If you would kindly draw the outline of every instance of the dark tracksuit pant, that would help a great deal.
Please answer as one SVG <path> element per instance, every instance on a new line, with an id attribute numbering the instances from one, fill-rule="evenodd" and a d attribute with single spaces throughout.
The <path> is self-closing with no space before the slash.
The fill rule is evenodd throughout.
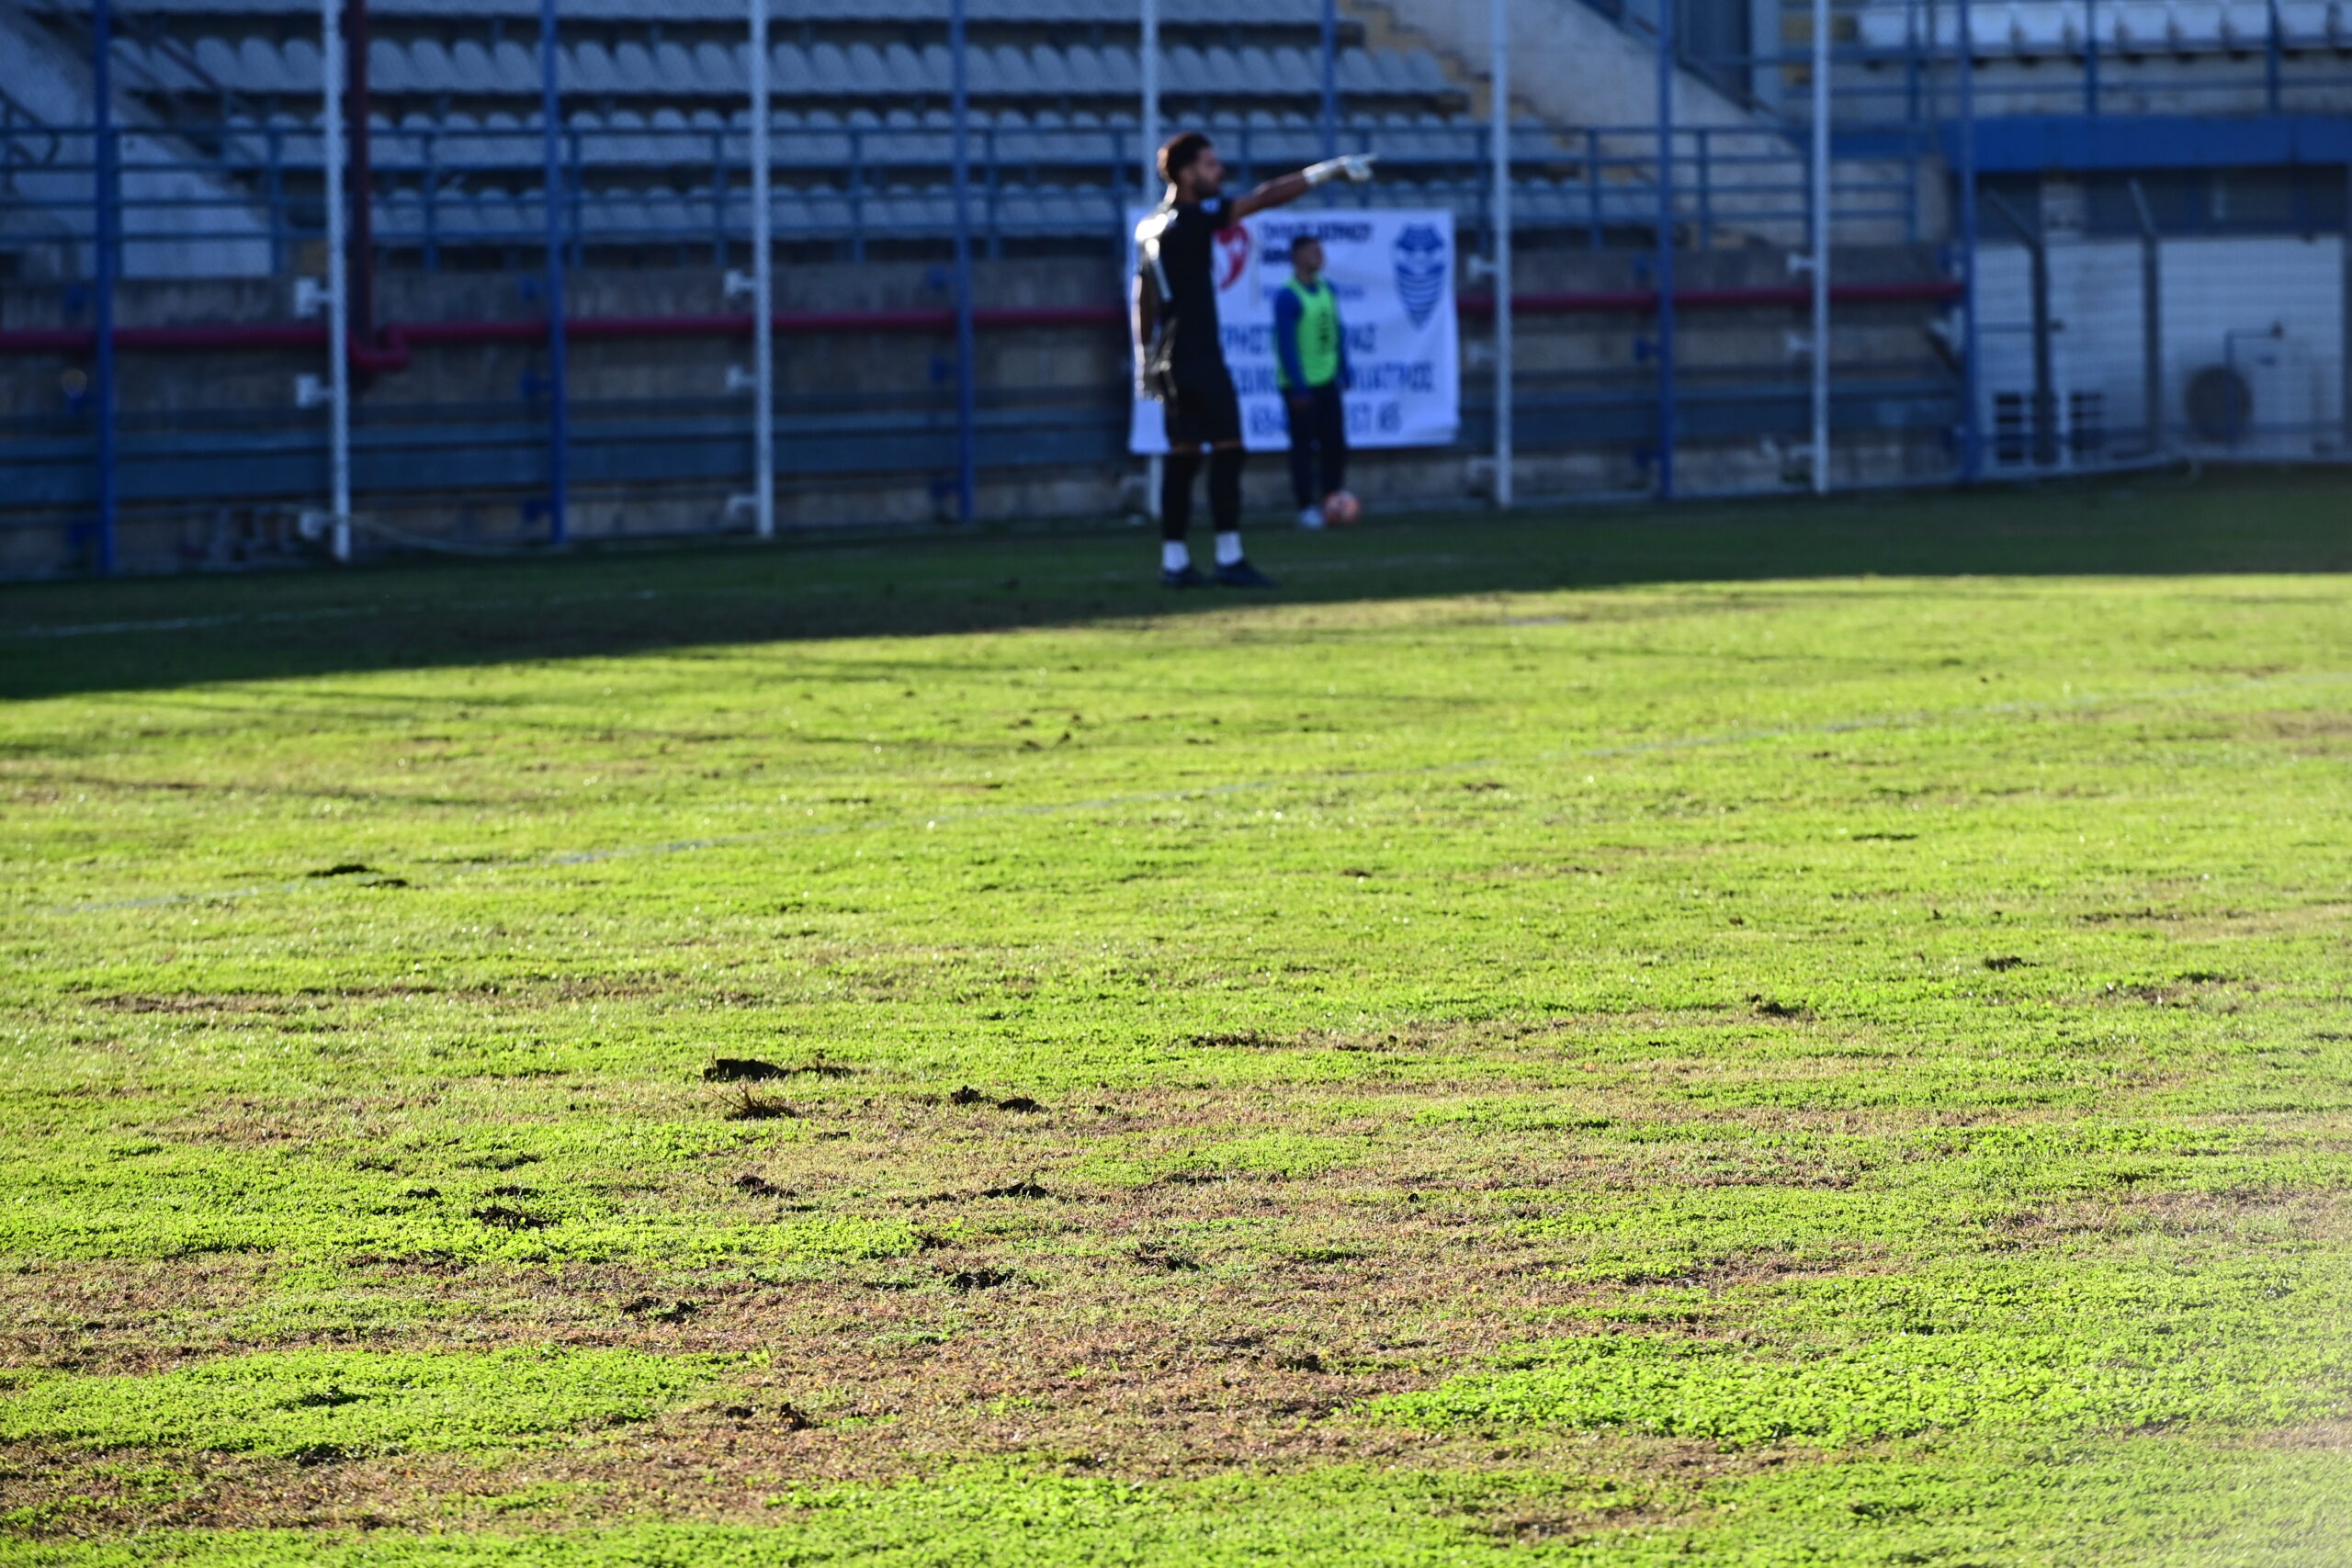
<path id="1" fill-rule="evenodd" d="M 1283 398 L 1290 443 L 1289 458 L 1295 504 L 1303 510 L 1344 487 L 1347 447 L 1343 399 L 1340 385 L 1336 381 L 1307 389 L 1308 405 L 1304 412 L 1293 403 L 1289 392 Z"/>

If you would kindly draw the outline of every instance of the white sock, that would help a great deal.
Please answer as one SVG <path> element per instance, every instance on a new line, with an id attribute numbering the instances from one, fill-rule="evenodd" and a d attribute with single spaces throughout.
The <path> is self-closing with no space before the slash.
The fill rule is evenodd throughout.
<path id="1" fill-rule="evenodd" d="M 1244 559 L 1241 538 L 1238 531 L 1217 533 L 1215 536 L 1216 559 L 1218 566 L 1223 567 L 1233 565 Z"/>
<path id="2" fill-rule="evenodd" d="M 1181 571 L 1191 566 L 1188 546 L 1183 541 L 1164 541 L 1162 547 L 1162 560 L 1163 571 Z"/>

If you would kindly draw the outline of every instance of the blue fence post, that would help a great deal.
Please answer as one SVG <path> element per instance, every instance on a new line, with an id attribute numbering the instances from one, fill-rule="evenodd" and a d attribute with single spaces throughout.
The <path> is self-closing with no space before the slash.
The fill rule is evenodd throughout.
<path id="1" fill-rule="evenodd" d="M 566 169 L 566 218 L 568 246 L 572 268 L 585 270 L 585 240 L 587 230 L 585 201 L 586 167 L 583 137 L 568 130 L 564 132 L 564 144 L 567 150 Z"/>
<path id="2" fill-rule="evenodd" d="M 1921 118 L 1922 62 L 1927 62 L 1931 72 L 1935 45 L 1936 0 L 1925 0 L 1925 35 L 1919 29 L 1921 8 L 1918 0 L 1906 0 L 1905 119 L 1915 124 Z"/>
<path id="3" fill-rule="evenodd" d="M 995 127 L 983 127 L 981 135 L 986 179 L 986 228 L 988 254 L 993 260 L 1002 257 L 1001 164 L 997 146 Z"/>
<path id="4" fill-rule="evenodd" d="M 852 262 L 862 263 L 865 259 L 865 204 L 864 141 L 859 128 L 852 127 L 846 130 L 849 187 L 848 208 L 851 226 L 850 254 Z"/>
<path id="5" fill-rule="evenodd" d="M 1679 0 L 1658 0 L 1656 69 L 1657 105 L 1657 209 L 1656 217 L 1657 347 L 1659 367 L 1657 400 L 1657 492 L 1658 499 L 1672 499 L 1675 491 L 1676 413 L 1674 355 L 1675 324 L 1673 124 L 1673 89 L 1676 8 Z"/>
<path id="6" fill-rule="evenodd" d="M 2269 0 L 2267 10 L 2266 62 L 2266 106 L 2268 114 L 2277 115 L 2281 111 L 2282 35 L 2278 0 Z"/>
<path id="7" fill-rule="evenodd" d="M 1338 119 L 1338 96 L 1336 78 L 1337 0 L 1322 0 L 1320 15 L 1320 72 L 1322 157 L 1328 160 L 1337 155 Z"/>
<path id="8" fill-rule="evenodd" d="M 110 0 L 93 0 L 94 175 L 94 379 L 96 383 L 96 526 L 93 564 L 100 575 L 111 574 L 117 567 L 117 462 L 116 441 L 117 394 L 114 333 L 115 239 L 116 210 L 115 151 L 110 99 Z"/>
<path id="9" fill-rule="evenodd" d="M 1697 245 L 1702 251 L 1711 248 L 1713 243 L 1711 149 L 1709 128 L 1702 126 L 1695 130 L 1698 211 Z"/>
<path id="10" fill-rule="evenodd" d="M 270 245 L 270 269 L 273 276 L 285 271 L 288 224 L 285 210 L 283 175 L 283 141 L 279 131 L 273 127 L 266 134 L 265 142 L 268 163 L 265 181 L 266 198 L 269 212 Z"/>
<path id="11" fill-rule="evenodd" d="M 545 288 L 548 322 L 549 421 L 549 543 L 561 547 L 568 538 L 568 448 L 567 330 L 564 291 L 564 223 L 565 186 L 562 124 L 560 110 L 556 0 L 540 0 L 539 10 L 543 132 L 545 231 Z"/>
<path id="12" fill-rule="evenodd" d="M 1971 0 L 1957 0 L 1958 49 L 1957 114 L 1960 260 L 1962 270 L 1962 399 L 1961 481 L 1974 483 L 1981 475 L 1983 444 L 1979 389 L 1979 345 L 1977 257 L 1978 226 Z"/>
<path id="13" fill-rule="evenodd" d="M 423 267 L 428 273 L 436 272 L 438 260 L 437 198 L 440 183 L 440 152 L 437 131 L 427 131 L 423 140 L 423 171 L 420 188 L 423 221 Z"/>
<path id="14" fill-rule="evenodd" d="M 2084 108 L 2086 117 L 2096 117 L 2099 111 L 2100 88 L 2099 78 L 2099 45 L 2098 30 L 2098 0 L 2085 0 L 2085 37 L 2086 40 Z"/>
<path id="15" fill-rule="evenodd" d="M 710 134 L 711 164 L 713 174 L 713 266 L 722 272 L 727 268 L 729 255 L 728 207 L 731 188 L 726 152 L 724 132 L 715 130 Z"/>
<path id="16" fill-rule="evenodd" d="M 967 50 L 966 0 L 951 0 L 949 23 L 951 58 L 955 229 L 955 274 L 956 427 L 956 489 L 958 522 L 969 526 L 977 516 L 975 341 L 973 317 L 969 181 Z"/>
<path id="17" fill-rule="evenodd" d="M 1603 247 L 1603 220 L 1601 203 L 1601 155 L 1598 130 L 1588 129 L 1585 135 L 1585 166 L 1588 204 L 1589 248 L 1597 251 Z"/>

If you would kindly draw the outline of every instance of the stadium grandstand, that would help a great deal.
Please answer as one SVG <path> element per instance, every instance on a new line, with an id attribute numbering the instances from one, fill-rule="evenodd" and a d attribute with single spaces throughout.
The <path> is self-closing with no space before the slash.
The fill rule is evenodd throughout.
<path id="1" fill-rule="evenodd" d="M 728 0 L 370 0 L 343 9 L 349 67 L 331 112 L 320 7 L 286 0 L 0 0 L 0 446 L 23 479 L 0 516 L 0 572 L 221 563 L 310 554 L 339 411 L 373 545 L 487 547 L 596 535 L 1116 513 L 1148 498 L 1128 449 L 1121 277 L 1128 211 L 1158 197 L 1143 170 L 1155 130 L 1199 125 L 1246 182 L 1343 150 L 1378 152 L 1379 181 L 1317 194 L 1325 205 L 1451 215 L 1461 391 L 1451 443 L 1374 454 L 1364 484 L 1374 506 L 1520 493 L 1647 494 L 1980 477 L 2202 451 L 2322 459 L 2343 451 L 2352 137 L 2352 4 L 1685 0 L 1665 16 L 1641 0 L 1165 0 L 1148 32 L 1133 0 L 786 0 L 767 15 L 769 208 L 756 212 L 746 12 Z M 322 323 L 295 314 L 328 267 L 328 114 L 345 127 L 349 397 L 325 410 Z M 746 421 L 742 274 L 765 227 L 782 366 L 762 392 L 773 459 Z M 1499 164 L 1493 76 L 1510 61 Z M 2230 295 L 2248 276 L 2267 280 L 2263 309 Z M 145 542 L 116 548 L 117 518 L 141 520 Z M 744 496 L 772 460 L 769 509 Z"/>

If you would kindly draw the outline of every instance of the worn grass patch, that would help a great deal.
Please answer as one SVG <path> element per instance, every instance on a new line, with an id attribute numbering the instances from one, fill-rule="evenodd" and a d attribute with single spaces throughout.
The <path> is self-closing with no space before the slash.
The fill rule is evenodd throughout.
<path id="1" fill-rule="evenodd" d="M 1258 1563 L 1429 1568 L 1522 1562 L 1597 1568 L 1655 1568 L 1696 1561 L 1753 1568 L 1993 1562 L 2019 1568 L 2076 1568 L 2088 1562 L 2128 1562 L 2154 1568 L 2250 1568 L 2335 1562 L 2348 1540 L 2339 1506 L 2351 1469 L 2341 1456 L 2223 1450 L 2140 1438 L 2121 1450 L 1976 1450 L 1790 1465 L 1758 1476 L 1692 1485 L 1511 1470 L 1453 1475 L 1338 1469 L 1277 1478 L 1232 1477 L 1171 1488 L 1077 1476 L 977 1474 L 890 1487 L 802 1486 L 766 1498 L 770 1521 L 753 1527 L 641 1523 L 592 1531 L 411 1536 L 289 1531 L 137 1538 L 115 1543 L 17 1547 L 7 1559 L 32 1568 L 250 1568 L 282 1562 L 329 1568 L 461 1568 L 511 1563 L 562 1568 L 682 1568 L 687 1564 L 854 1563 L 902 1568 L 1029 1564 L 1229 1568 Z"/>

